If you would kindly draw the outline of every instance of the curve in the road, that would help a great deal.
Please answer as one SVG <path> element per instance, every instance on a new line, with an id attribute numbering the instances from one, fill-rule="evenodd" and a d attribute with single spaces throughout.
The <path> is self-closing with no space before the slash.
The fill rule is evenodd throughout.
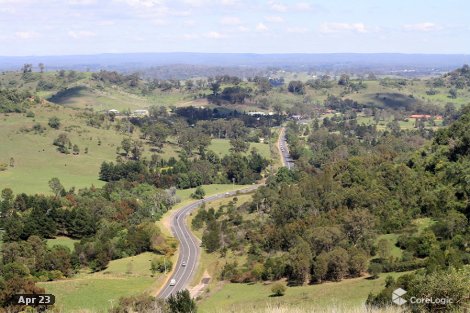
<path id="1" fill-rule="evenodd" d="M 261 185 L 255 185 L 250 187 L 234 191 L 219 194 L 208 197 L 202 200 L 197 201 L 185 206 L 173 214 L 171 218 L 171 229 L 174 235 L 180 243 L 179 250 L 179 257 L 174 270 L 165 287 L 159 292 L 158 297 L 163 298 L 168 298 L 169 296 L 187 288 L 196 270 L 200 254 L 200 248 L 198 239 L 193 235 L 186 224 L 185 220 L 186 216 L 205 202 L 210 202 L 227 197 L 234 196 L 238 193 L 247 193 L 255 190 Z M 174 279 L 175 283 L 172 287 L 170 283 Z M 186 266 L 183 266 L 183 262 L 185 262 Z"/>
<path id="2" fill-rule="evenodd" d="M 234 196 L 238 193 L 246 193 L 254 191 L 262 185 L 254 185 L 250 187 L 234 191 L 214 195 L 187 205 L 183 207 L 173 214 L 171 218 L 171 228 L 172 232 L 179 242 L 179 257 L 172 274 L 165 286 L 161 290 L 157 296 L 161 298 L 167 298 L 176 293 L 187 288 L 196 270 L 200 254 L 200 247 L 198 239 L 193 235 L 186 224 L 185 217 L 205 202 L 209 202 L 227 197 Z M 291 169 L 294 164 L 289 152 L 285 135 L 285 128 L 281 128 L 278 143 L 278 148 L 281 155 L 283 166 Z M 173 280 L 176 282 L 172 287 L 170 283 Z M 185 261 L 185 266 L 182 265 Z"/>

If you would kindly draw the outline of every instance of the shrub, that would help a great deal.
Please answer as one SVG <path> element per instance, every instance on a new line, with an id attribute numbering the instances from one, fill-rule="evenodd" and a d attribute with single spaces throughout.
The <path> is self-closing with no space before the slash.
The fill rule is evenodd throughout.
<path id="1" fill-rule="evenodd" d="M 378 278 L 379 274 L 383 272 L 383 267 L 381 264 L 377 263 L 371 263 L 369 266 L 368 271 L 372 278 L 374 279 Z"/>
<path id="2" fill-rule="evenodd" d="M 285 294 L 286 288 L 282 283 L 275 283 L 271 288 L 271 290 L 274 296 L 278 297 L 279 296 L 283 296 Z"/>
<path id="3" fill-rule="evenodd" d="M 195 191 L 195 192 L 191 194 L 191 197 L 194 199 L 203 199 L 206 193 L 205 193 L 204 189 L 200 186 L 198 186 Z"/>
<path id="4" fill-rule="evenodd" d="M 61 123 L 60 122 L 59 118 L 54 116 L 49 119 L 48 124 L 51 128 L 58 129 L 59 129 Z"/>

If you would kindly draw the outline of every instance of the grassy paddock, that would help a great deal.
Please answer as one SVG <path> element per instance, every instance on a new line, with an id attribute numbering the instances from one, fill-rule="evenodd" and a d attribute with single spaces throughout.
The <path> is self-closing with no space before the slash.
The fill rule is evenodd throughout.
<path id="1" fill-rule="evenodd" d="M 267 308 L 281 306 L 293 307 L 301 309 L 308 308 L 322 312 L 325 308 L 338 307 L 338 306 L 350 309 L 362 307 L 370 292 L 378 292 L 384 287 L 385 281 L 385 277 L 389 275 L 396 277 L 403 275 L 405 273 L 389 273 L 380 275 L 377 280 L 371 280 L 364 277 L 344 280 L 340 282 L 330 282 L 317 285 L 302 286 L 296 287 L 288 287 L 285 295 L 281 297 L 272 297 L 271 285 L 259 283 L 255 284 L 244 284 L 220 283 L 220 285 L 209 293 L 209 297 L 201 300 L 198 312 L 205 313 L 230 312 L 249 312 L 250 310 L 264 312 Z"/>
<path id="2" fill-rule="evenodd" d="M 365 307 L 355 308 L 351 308 L 344 306 L 339 305 L 326 308 L 317 308 L 308 306 L 295 308 L 283 305 L 277 306 L 272 306 L 270 305 L 265 308 L 255 309 L 249 309 L 242 311 L 245 313 L 401 313 L 404 311 L 396 306 L 391 306 L 386 308 L 380 309 L 370 309 Z M 226 313 L 227 311 L 220 310 L 216 313 Z M 234 311 L 228 311 L 230 312 L 236 312 Z"/>
<path id="3" fill-rule="evenodd" d="M 384 239 L 388 241 L 391 245 L 391 256 L 393 256 L 395 258 L 401 258 L 403 253 L 403 250 L 396 246 L 396 244 L 398 240 L 399 234 L 391 233 L 393 234 L 385 234 L 378 236 L 376 240 L 376 245 L 380 240 Z"/>
<path id="4" fill-rule="evenodd" d="M 97 312 L 106 312 L 113 305 L 117 304 L 120 297 L 146 292 L 150 292 L 162 283 L 163 275 L 151 276 L 150 267 L 150 262 L 156 255 L 152 253 L 143 253 L 136 256 L 111 261 L 106 270 L 96 273 L 80 273 L 74 278 L 57 281 L 39 283 L 38 285 L 46 289 L 46 293 L 53 293 L 56 297 L 56 307 L 62 312 L 82 312 L 86 311 Z"/>
<path id="5" fill-rule="evenodd" d="M 116 147 L 120 145 L 123 136 L 112 130 L 98 129 L 86 125 L 86 121 L 78 117 L 76 110 L 52 105 L 50 106 L 38 106 L 32 109 L 35 114 L 35 118 L 28 118 L 22 114 L 0 114 L 0 162 L 9 164 L 10 158 L 14 158 L 14 167 L 10 167 L 5 171 L 0 173 L 0 186 L 12 188 L 15 193 L 25 192 L 31 194 L 49 192 L 48 181 L 53 177 L 58 177 L 66 189 L 74 186 L 78 188 L 88 187 L 92 185 L 101 186 L 105 183 L 98 180 L 99 167 L 103 161 L 113 161 L 116 157 Z M 80 149 L 80 155 L 66 155 L 58 152 L 52 141 L 62 133 L 66 133 L 73 144 L 77 144 Z M 28 133 L 20 132 L 22 128 L 30 129 L 35 123 L 39 123 L 47 129 L 41 134 Z M 48 119 L 53 116 L 57 116 L 61 121 L 61 126 L 59 130 L 52 129 L 47 125 Z M 87 147 L 89 154 L 84 154 Z"/>
<path id="6" fill-rule="evenodd" d="M 230 145 L 230 141 L 226 139 L 212 139 L 208 149 L 213 151 L 222 157 L 229 154 L 231 146 Z M 271 154 L 269 148 L 269 144 L 261 143 L 250 143 L 250 151 L 252 148 L 256 148 L 260 154 L 264 157 L 269 160 L 271 159 Z"/>
<path id="7" fill-rule="evenodd" d="M 48 247 L 52 247 L 55 245 L 60 245 L 68 247 L 72 252 L 74 249 L 74 244 L 77 242 L 79 242 L 79 240 L 75 240 L 68 237 L 63 236 L 59 236 L 53 239 L 48 239 L 47 241 L 47 245 Z"/>
<path id="8" fill-rule="evenodd" d="M 223 184 L 214 184 L 210 185 L 203 185 L 201 186 L 204 190 L 206 194 L 206 197 L 209 196 L 217 194 L 226 192 L 245 188 L 249 186 L 250 185 L 243 185 Z M 177 195 L 181 198 L 182 202 L 184 202 L 188 200 L 192 200 L 190 195 L 195 192 L 196 188 L 191 188 L 189 189 L 177 190 Z"/>

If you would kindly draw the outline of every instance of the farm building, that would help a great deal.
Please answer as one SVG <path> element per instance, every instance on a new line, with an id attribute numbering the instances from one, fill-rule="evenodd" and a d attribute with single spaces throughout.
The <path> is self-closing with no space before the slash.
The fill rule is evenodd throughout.
<path id="1" fill-rule="evenodd" d="M 148 110 L 135 110 L 133 113 L 134 116 L 139 117 L 144 116 L 148 116 L 149 114 Z"/>

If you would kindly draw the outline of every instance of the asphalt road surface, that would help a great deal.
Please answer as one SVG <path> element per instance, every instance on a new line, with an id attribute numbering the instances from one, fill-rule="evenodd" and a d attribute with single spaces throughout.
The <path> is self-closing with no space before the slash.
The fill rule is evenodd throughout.
<path id="1" fill-rule="evenodd" d="M 169 296 L 187 288 L 194 274 L 197 270 L 197 266 L 200 254 L 200 246 L 199 242 L 186 225 L 186 217 L 205 202 L 209 202 L 227 197 L 232 197 L 239 193 L 245 193 L 253 191 L 261 185 L 253 185 L 253 186 L 235 191 L 214 195 L 192 203 L 182 208 L 173 214 L 171 218 L 171 229 L 174 235 L 180 243 L 179 248 L 179 257 L 172 275 L 165 286 L 157 296 L 161 298 L 168 298 Z M 176 282 L 174 286 L 170 286 L 170 282 L 174 279 Z M 186 266 L 183 266 L 183 262 L 185 262 Z"/>
<path id="2" fill-rule="evenodd" d="M 171 229 L 173 234 L 179 242 L 179 257 L 172 275 L 158 295 L 161 298 L 168 298 L 169 296 L 187 288 L 197 269 L 200 253 L 200 244 L 197 238 L 191 232 L 186 223 L 186 217 L 205 202 L 209 202 L 227 197 L 232 197 L 239 193 L 247 193 L 255 190 L 262 185 L 253 185 L 253 186 L 235 191 L 218 194 L 206 198 L 192 203 L 182 208 L 173 214 L 171 218 Z M 281 128 L 280 136 L 278 145 L 281 155 L 283 166 L 291 169 L 294 165 L 292 158 L 290 157 L 285 135 L 285 128 Z M 175 280 L 174 286 L 170 286 L 170 281 Z M 183 261 L 186 264 L 183 266 Z"/>
<path id="3" fill-rule="evenodd" d="M 285 128 L 283 127 L 280 132 L 279 143 L 279 149 L 281 154 L 282 164 L 289 169 L 291 169 L 295 166 L 293 160 L 290 155 L 285 133 Z"/>

